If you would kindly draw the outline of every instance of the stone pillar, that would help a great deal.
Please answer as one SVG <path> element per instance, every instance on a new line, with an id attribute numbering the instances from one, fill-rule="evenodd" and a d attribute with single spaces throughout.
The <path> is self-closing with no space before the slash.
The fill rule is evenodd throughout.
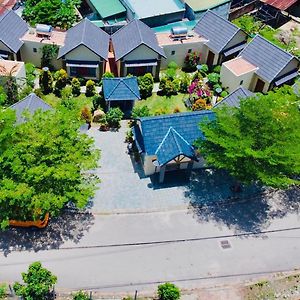
<path id="1" fill-rule="evenodd" d="M 166 168 L 165 164 L 164 167 L 163 165 L 160 169 L 159 176 L 159 183 L 163 183 L 164 181 L 165 174 Z"/>

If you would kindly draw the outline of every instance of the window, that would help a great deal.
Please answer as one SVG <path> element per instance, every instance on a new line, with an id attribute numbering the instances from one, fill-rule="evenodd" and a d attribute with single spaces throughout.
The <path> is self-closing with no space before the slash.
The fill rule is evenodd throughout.
<path id="1" fill-rule="evenodd" d="M 173 51 L 175 50 L 171 51 L 171 55 L 175 55 L 175 51 Z"/>
<path id="2" fill-rule="evenodd" d="M 33 48 L 33 52 L 36 53 L 37 52 L 37 48 Z"/>
<path id="3" fill-rule="evenodd" d="M 70 76 L 72 76 L 77 77 L 77 76 L 81 77 L 96 78 L 96 68 L 78 67 L 70 67 Z"/>
<path id="4" fill-rule="evenodd" d="M 192 49 L 188 49 L 188 53 L 191 53 L 192 51 Z"/>
<path id="5" fill-rule="evenodd" d="M 240 85 L 242 85 L 244 81 L 242 79 L 240 82 Z"/>

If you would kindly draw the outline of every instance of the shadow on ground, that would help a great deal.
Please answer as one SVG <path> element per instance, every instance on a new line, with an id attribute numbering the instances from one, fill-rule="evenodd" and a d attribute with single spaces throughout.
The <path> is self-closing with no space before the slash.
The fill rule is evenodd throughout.
<path id="1" fill-rule="evenodd" d="M 88 212 L 79 213 L 81 212 L 66 211 L 59 217 L 51 219 L 48 225 L 45 229 L 29 228 L 12 228 L 0 233 L 0 250 L 6 256 L 12 251 L 27 250 L 36 252 L 41 250 L 56 249 L 60 247 L 66 241 L 71 241 L 75 243 L 78 243 L 84 235 L 90 228 L 93 224 L 94 218 L 92 214 Z"/>

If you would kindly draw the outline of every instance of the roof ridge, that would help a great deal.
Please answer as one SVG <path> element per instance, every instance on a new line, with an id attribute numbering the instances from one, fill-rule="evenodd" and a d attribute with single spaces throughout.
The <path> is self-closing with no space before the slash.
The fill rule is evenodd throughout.
<path id="1" fill-rule="evenodd" d="M 166 134 L 157 148 L 155 152 L 155 155 L 157 153 L 164 143 L 170 132 L 172 128 L 172 126 L 170 126 Z"/>
<path id="2" fill-rule="evenodd" d="M 121 81 L 119 80 L 110 93 L 107 98 L 108 99 L 109 99 L 119 85 L 120 85 Z"/>
<path id="3" fill-rule="evenodd" d="M 180 134 L 179 134 L 177 130 L 172 127 L 172 132 L 173 136 L 175 134 L 185 143 L 190 147 L 191 147 L 190 143 L 188 143 L 188 141 Z M 178 145 L 178 148 L 181 152 L 183 152 L 179 144 L 178 143 L 178 141 L 177 141 L 175 136 L 174 136 L 176 144 Z"/>
<path id="4" fill-rule="evenodd" d="M 135 23 L 136 24 L 139 34 L 139 36 L 142 44 L 143 42 L 145 45 L 145 42 L 144 42 L 142 34 L 140 28 L 139 24 L 140 24 L 137 20 L 136 18 Z"/>

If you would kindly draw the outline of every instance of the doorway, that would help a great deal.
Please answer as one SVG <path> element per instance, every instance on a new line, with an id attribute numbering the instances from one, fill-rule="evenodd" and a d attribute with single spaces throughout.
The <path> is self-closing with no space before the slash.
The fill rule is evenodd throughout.
<path id="1" fill-rule="evenodd" d="M 208 66 L 212 66 L 214 62 L 215 54 L 209 50 L 207 58 L 207 64 Z"/>
<path id="2" fill-rule="evenodd" d="M 254 91 L 255 92 L 263 92 L 264 86 L 265 86 L 265 82 L 258 78 Z"/>

